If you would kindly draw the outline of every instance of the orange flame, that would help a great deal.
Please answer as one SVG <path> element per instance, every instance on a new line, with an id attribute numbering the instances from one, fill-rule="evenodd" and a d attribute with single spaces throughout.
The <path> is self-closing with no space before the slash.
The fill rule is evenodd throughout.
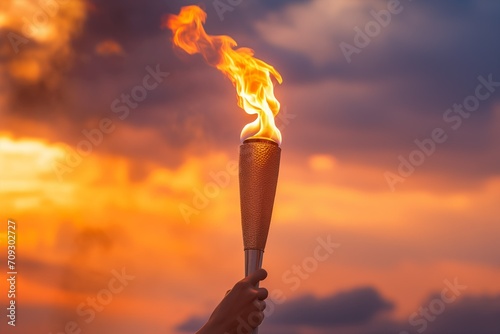
<path id="1" fill-rule="evenodd" d="M 280 84 L 283 78 L 274 68 L 261 60 L 253 57 L 254 51 L 248 48 L 233 49 L 238 45 L 231 37 L 223 35 L 219 36 L 211 36 L 206 33 L 203 27 L 207 15 L 199 6 L 186 6 L 181 9 L 179 15 L 168 15 L 164 24 L 168 28 L 173 31 L 173 44 L 190 54 L 200 53 L 208 63 L 221 71 L 231 80 L 237 91 L 238 97 L 238 105 L 249 114 L 257 114 L 257 119 L 244 127 L 241 133 L 241 140 L 252 138 L 266 138 L 281 144 L 281 133 L 275 124 L 274 117 L 279 113 L 280 103 L 275 97 L 271 74 Z"/>

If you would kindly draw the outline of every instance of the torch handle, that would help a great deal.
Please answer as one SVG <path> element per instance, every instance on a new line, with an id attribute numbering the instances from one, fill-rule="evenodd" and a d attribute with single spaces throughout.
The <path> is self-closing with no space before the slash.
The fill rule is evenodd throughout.
<path id="1" fill-rule="evenodd" d="M 263 254 L 263 250 L 253 249 L 246 249 L 245 252 L 245 276 L 247 276 L 253 273 L 262 267 Z M 258 328 L 255 328 L 252 334 L 258 334 Z M 257 282 L 256 287 L 259 287 L 259 284 Z"/>
<path id="2" fill-rule="evenodd" d="M 262 267 L 263 254 L 263 250 L 251 249 L 246 249 L 245 252 L 245 276 L 247 276 L 253 273 Z"/>

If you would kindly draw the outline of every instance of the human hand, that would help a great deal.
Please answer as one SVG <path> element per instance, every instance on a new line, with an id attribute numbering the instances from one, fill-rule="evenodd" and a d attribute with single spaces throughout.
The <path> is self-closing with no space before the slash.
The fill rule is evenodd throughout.
<path id="1" fill-rule="evenodd" d="M 213 312 L 208 321 L 196 334 L 250 334 L 252 330 L 261 324 L 264 318 L 263 310 L 266 306 L 265 300 L 269 294 L 266 288 L 255 288 L 259 282 L 267 277 L 267 273 L 264 269 L 260 269 L 238 282 L 226 295 Z"/>

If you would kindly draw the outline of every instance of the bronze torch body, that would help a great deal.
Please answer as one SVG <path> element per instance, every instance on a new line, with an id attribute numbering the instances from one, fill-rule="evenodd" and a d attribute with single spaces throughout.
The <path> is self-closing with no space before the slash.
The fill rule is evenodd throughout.
<path id="1" fill-rule="evenodd" d="M 248 139 L 240 146 L 239 167 L 240 198 L 242 229 L 246 263 L 245 274 L 248 275 L 261 267 L 262 263 L 262 258 L 268 235 L 273 209 L 279 171 L 281 148 L 273 141 L 265 139 Z"/>

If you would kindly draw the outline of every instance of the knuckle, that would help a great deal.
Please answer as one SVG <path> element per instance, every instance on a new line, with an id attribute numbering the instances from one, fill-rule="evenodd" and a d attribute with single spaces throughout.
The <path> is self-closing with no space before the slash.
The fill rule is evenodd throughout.
<path id="1" fill-rule="evenodd" d="M 245 289 L 248 285 L 249 284 L 245 281 L 240 281 L 235 284 L 234 289 L 240 290 Z"/>

